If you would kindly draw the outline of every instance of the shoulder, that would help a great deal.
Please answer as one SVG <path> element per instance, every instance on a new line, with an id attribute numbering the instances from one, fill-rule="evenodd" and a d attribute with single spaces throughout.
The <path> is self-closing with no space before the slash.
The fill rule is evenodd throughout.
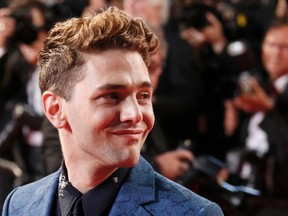
<path id="1" fill-rule="evenodd" d="M 54 198 L 57 192 L 59 174 L 60 173 L 56 172 L 44 178 L 32 183 L 15 188 L 8 196 L 5 201 L 3 208 L 3 215 L 41 215 L 39 212 L 48 211 L 52 205 Z"/>
<path id="2" fill-rule="evenodd" d="M 47 193 L 47 190 L 53 186 L 58 185 L 58 179 L 60 174 L 57 172 L 51 174 L 37 181 L 21 186 L 17 187 L 14 191 L 14 195 L 16 194 L 31 193 L 35 194 L 42 193 Z"/>
<path id="3" fill-rule="evenodd" d="M 181 185 L 170 180 L 156 173 L 155 176 L 155 186 L 157 193 L 157 205 L 166 206 L 164 211 L 168 210 L 181 215 L 185 215 L 189 213 L 189 215 L 223 215 L 222 211 L 217 204 L 212 202 L 205 198 L 198 195 L 192 191 L 186 188 Z"/>
<path id="4" fill-rule="evenodd" d="M 223 215 L 222 211 L 218 205 L 200 196 L 188 189 L 170 180 L 154 171 L 150 164 L 141 157 L 140 163 L 134 168 L 132 168 L 129 176 L 123 185 L 117 200 L 120 204 L 124 201 L 128 201 L 134 200 L 139 206 L 143 206 L 145 210 L 149 212 L 153 215 L 174 215 L 199 215 L 197 216 L 205 215 L 214 216 Z"/>

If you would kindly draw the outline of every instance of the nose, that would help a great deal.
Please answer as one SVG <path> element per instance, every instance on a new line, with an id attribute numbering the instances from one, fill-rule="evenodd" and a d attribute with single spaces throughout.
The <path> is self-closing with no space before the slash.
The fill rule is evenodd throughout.
<path id="1" fill-rule="evenodd" d="M 120 117 L 120 121 L 122 122 L 126 122 L 137 123 L 141 121 L 143 117 L 142 113 L 141 108 L 136 98 L 132 97 L 127 97 L 122 103 Z"/>

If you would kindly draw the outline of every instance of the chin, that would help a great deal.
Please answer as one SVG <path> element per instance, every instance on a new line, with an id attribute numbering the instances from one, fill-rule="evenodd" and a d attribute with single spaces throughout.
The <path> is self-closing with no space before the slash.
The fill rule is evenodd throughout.
<path id="1" fill-rule="evenodd" d="M 123 162 L 122 166 L 125 167 L 133 167 L 137 165 L 139 161 L 140 155 L 141 154 L 134 154 L 128 157 L 126 161 L 123 161 Z"/>

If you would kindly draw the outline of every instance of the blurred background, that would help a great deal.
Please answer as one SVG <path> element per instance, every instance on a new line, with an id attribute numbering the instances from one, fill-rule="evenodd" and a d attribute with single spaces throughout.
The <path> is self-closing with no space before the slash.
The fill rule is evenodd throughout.
<path id="1" fill-rule="evenodd" d="M 152 57 L 149 69 L 150 77 L 155 89 L 153 101 L 156 123 L 142 149 L 142 156 L 146 158 L 157 171 L 174 181 L 219 204 L 226 215 L 288 215 L 288 57 L 288 1 L 282 0 L 118 0 L 0 0 L 0 210 L 8 193 L 16 187 L 36 180 L 58 169 L 62 159 L 61 149 L 57 132 L 43 115 L 38 80 L 37 57 L 49 30 L 55 23 L 74 17 L 92 16 L 108 6 L 117 6 L 134 16 L 141 17 L 158 36 L 161 44 L 159 52 Z"/>

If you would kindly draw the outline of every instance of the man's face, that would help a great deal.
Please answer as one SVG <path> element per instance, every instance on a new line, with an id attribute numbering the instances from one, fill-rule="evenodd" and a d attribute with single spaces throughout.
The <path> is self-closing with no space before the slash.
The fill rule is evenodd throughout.
<path id="1" fill-rule="evenodd" d="M 288 73 L 288 36 L 287 38 L 288 32 L 288 26 L 283 26 L 281 27 L 275 28 L 268 31 L 264 39 L 262 47 L 262 60 L 263 64 L 270 76 L 273 81 L 283 75 Z"/>
<path id="2" fill-rule="evenodd" d="M 141 56 L 136 52 L 117 50 L 111 50 L 109 51 L 89 54 L 85 65 L 83 69 L 86 71 L 86 77 L 80 82 L 76 84 L 71 100 L 64 102 L 64 108 L 67 119 L 68 128 L 70 128 L 73 142 L 68 144 L 71 153 L 69 157 L 77 158 L 81 160 L 86 160 L 91 163 L 95 162 L 100 166 L 122 167 L 133 166 L 138 162 L 140 150 L 148 133 L 152 128 L 154 123 L 154 116 L 152 106 L 152 90 L 151 83 L 146 66 Z"/>

